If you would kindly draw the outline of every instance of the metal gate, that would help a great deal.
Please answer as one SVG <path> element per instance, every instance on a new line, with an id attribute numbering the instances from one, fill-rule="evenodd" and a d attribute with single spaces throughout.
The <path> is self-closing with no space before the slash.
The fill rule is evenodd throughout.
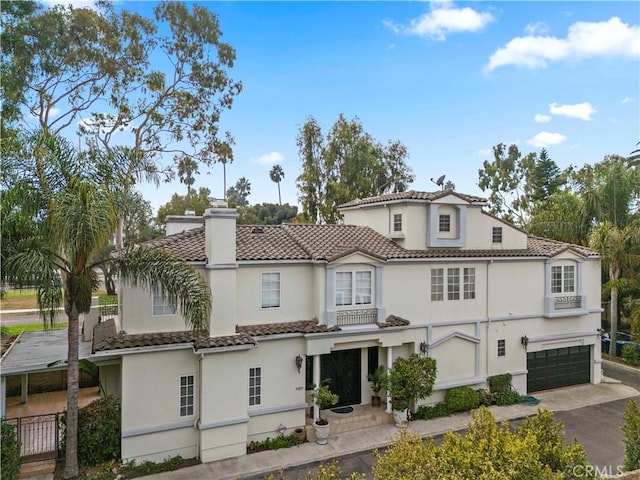
<path id="1" fill-rule="evenodd" d="M 17 437 L 21 443 L 20 455 L 23 463 L 53 459 L 57 459 L 59 454 L 60 435 L 59 422 L 59 413 L 29 416 L 7 419 L 6 423 L 15 426 Z"/>

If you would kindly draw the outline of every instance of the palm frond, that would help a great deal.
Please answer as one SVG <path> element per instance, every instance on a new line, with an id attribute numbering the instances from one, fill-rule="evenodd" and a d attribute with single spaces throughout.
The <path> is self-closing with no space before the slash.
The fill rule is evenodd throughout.
<path id="1" fill-rule="evenodd" d="M 57 309 L 62 306 L 62 281 L 59 271 L 60 267 L 59 260 L 52 252 L 43 248 L 34 248 L 17 253 L 6 261 L 6 271 L 12 282 L 17 285 L 35 287 L 37 294 L 37 299 L 41 317 L 45 326 L 54 326 Z"/>
<path id="2" fill-rule="evenodd" d="M 178 305 L 188 327 L 195 331 L 202 331 L 207 330 L 211 306 L 211 292 L 203 277 L 190 265 L 177 259 L 167 251 L 141 246 L 137 247 L 129 247 L 119 252 L 113 262 L 121 280 L 128 282 L 134 287 L 139 286 L 148 290 L 159 288 L 168 299 Z"/>

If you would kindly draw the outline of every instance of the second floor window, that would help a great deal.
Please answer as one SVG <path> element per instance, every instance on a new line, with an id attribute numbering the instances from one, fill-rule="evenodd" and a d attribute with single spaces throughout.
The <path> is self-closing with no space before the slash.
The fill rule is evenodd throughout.
<path id="1" fill-rule="evenodd" d="M 402 214 L 394 214 L 394 220 L 393 231 L 396 232 L 402 232 Z"/>
<path id="2" fill-rule="evenodd" d="M 454 268 L 431 268 L 431 301 L 442 301 L 446 298 L 448 300 L 460 300 L 461 296 L 461 288 L 464 300 L 475 299 L 475 267 L 468 267 L 462 268 L 456 267 Z M 445 281 L 444 277 L 446 269 L 446 292 L 445 289 Z"/>
<path id="3" fill-rule="evenodd" d="M 280 307 L 280 273 L 276 272 L 272 272 L 268 273 L 262 273 L 261 278 L 261 308 L 275 308 Z"/>
<path id="4" fill-rule="evenodd" d="M 502 227 L 492 227 L 492 243 L 496 244 L 497 243 L 502 243 L 503 239 L 503 234 Z"/>
<path id="5" fill-rule="evenodd" d="M 194 389 L 194 375 L 184 375 L 179 377 L 180 390 L 179 395 L 179 416 L 182 417 L 192 416 L 194 413 L 195 398 Z"/>
<path id="6" fill-rule="evenodd" d="M 443 215 L 439 215 L 439 232 L 450 232 L 451 230 L 451 216 L 448 214 L 441 214 Z"/>
<path id="7" fill-rule="evenodd" d="M 355 272 L 336 272 L 336 306 L 355 305 L 368 305 L 372 303 L 371 271 L 357 271 Z"/>
<path id="8" fill-rule="evenodd" d="M 506 355 L 506 340 L 504 339 L 499 339 L 497 342 L 497 356 L 501 357 Z"/>
<path id="9" fill-rule="evenodd" d="M 572 265 L 566 265 L 562 266 L 551 266 L 551 293 L 575 293 L 575 267 Z"/>
<path id="10" fill-rule="evenodd" d="M 170 301 L 168 297 L 164 294 L 160 288 L 154 286 L 152 293 L 152 315 L 155 316 L 171 315 L 175 315 L 177 311 L 177 307 L 175 301 Z"/>

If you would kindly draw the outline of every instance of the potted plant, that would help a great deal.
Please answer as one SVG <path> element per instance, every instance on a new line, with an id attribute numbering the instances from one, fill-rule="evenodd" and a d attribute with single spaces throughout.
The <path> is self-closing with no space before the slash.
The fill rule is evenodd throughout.
<path id="1" fill-rule="evenodd" d="M 371 398 L 371 405 L 374 407 L 379 407 L 381 404 L 381 399 L 378 392 L 383 389 L 386 379 L 385 369 L 383 365 L 378 365 L 373 372 L 367 375 L 367 379 L 370 383 L 373 394 Z"/>
<path id="2" fill-rule="evenodd" d="M 328 385 L 321 385 L 313 389 L 311 396 L 315 403 L 319 408 L 318 418 L 313 423 L 316 435 L 316 442 L 322 445 L 326 444 L 329 433 L 330 424 L 327 418 L 322 416 L 322 410 L 323 410 L 338 403 L 340 397 L 336 394 L 332 393 Z"/>
<path id="3" fill-rule="evenodd" d="M 427 397 L 431 395 L 436 375 L 436 360 L 416 354 L 411 354 L 408 359 L 398 357 L 389 371 L 386 382 L 386 387 L 390 394 L 396 427 L 403 427 L 407 425 L 410 408 L 415 408 L 416 401 Z"/>

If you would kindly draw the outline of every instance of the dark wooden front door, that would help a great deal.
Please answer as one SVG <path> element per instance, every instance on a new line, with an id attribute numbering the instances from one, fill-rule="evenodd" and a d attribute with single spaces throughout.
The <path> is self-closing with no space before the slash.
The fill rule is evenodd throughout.
<path id="1" fill-rule="evenodd" d="M 338 394 L 339 398 L 339 402 L 336 406 L 352 405 L 361 403 L 361 351 L 358 349 L 335 352 L 321 356 L 321 381 L 329 379 L 329 385 L 332 392 Z"/>

